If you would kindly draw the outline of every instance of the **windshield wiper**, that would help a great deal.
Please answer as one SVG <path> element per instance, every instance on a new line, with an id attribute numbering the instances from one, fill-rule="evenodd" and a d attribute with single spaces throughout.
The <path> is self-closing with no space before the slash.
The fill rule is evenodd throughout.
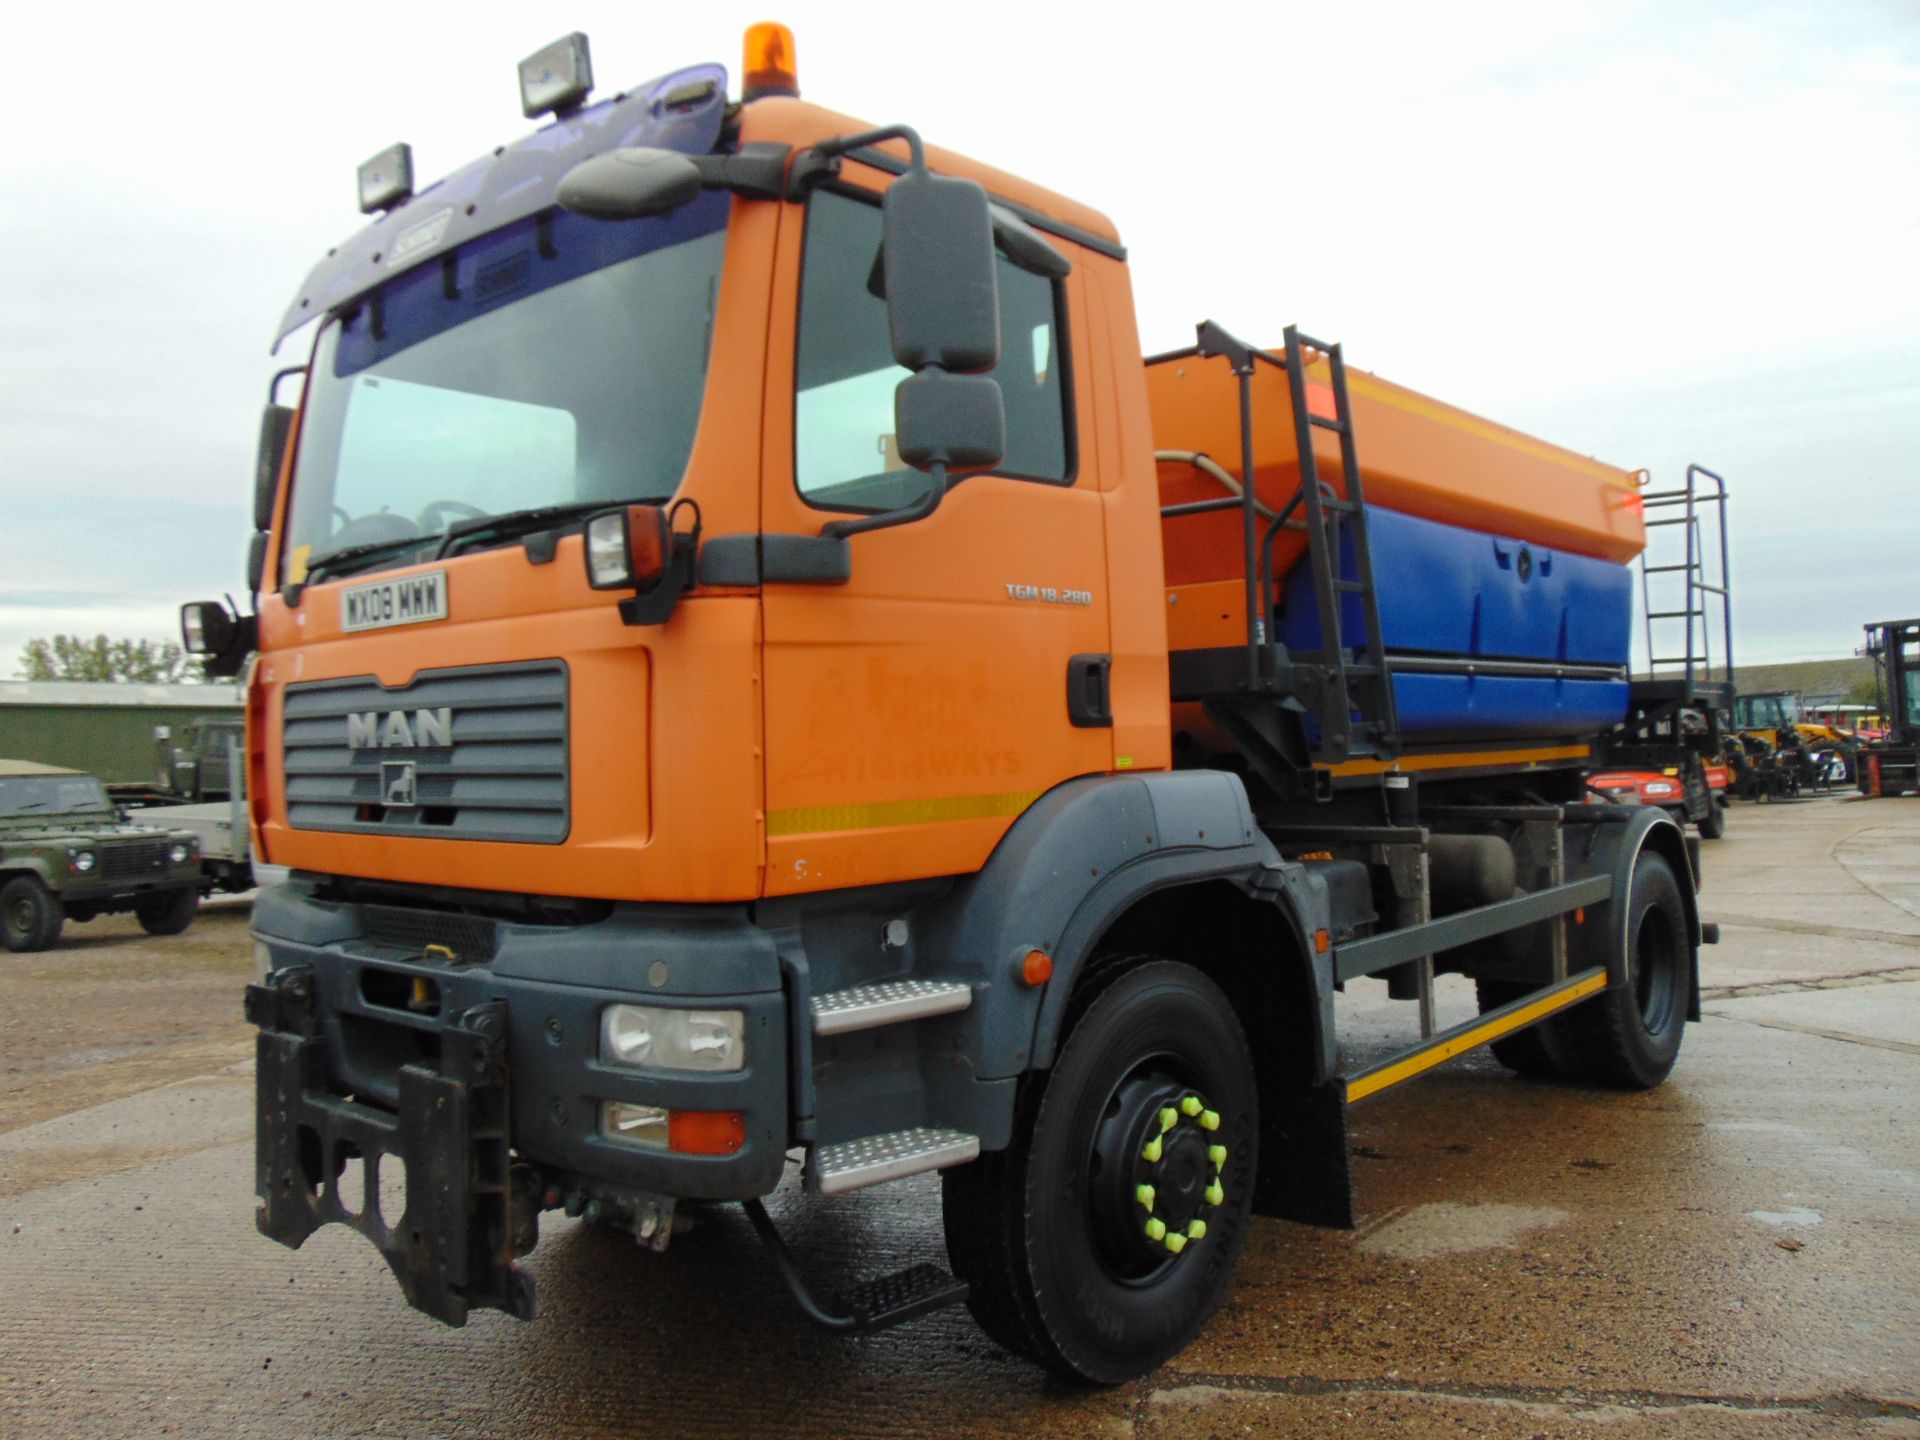
<path id="1" fill-rule="evenodd" d="M 372 542 L 348 547 L 327 553 L 311 562 L 303 584 L 308 585 L 316 583 L 324 576 L 336 576 L 347 573 L 350 568 L 359 568 L 354 562 L 424 547 L 433 543 L 434 537 L 429 535 L 381 542 Z"/>
<path id="2" fill-rule="evenodd" d="M 435 553 L 434 559 L 447 558 L 460 542 L 484 536 L 496 539 L 514 538 L 564 520 L 611 508 L 614 502 L 595 500 L 537 507 L 467 520 L 449 527 Z"/>

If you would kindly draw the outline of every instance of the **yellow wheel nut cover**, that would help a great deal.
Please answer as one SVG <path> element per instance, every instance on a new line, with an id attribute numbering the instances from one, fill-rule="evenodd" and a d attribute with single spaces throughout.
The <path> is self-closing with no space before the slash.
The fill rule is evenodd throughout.
<path id="1" fill-rule="evenodd" d="M 1208 1148 L 1208 1157 L 1217 1169 L 1223 1168 L 1228 1156 L 1228 1150 L 1225 1145 L 1215 1144 Z"/>
<path id="2" fill-rule="evenodd" d="M 1159 1121 L 1162 1133 L 1169 1131 L 1177 1124 L 1178 1116 L 1175 1110 L 1171 1107 L 1161 1108 L 1159 1115 Z"/>
<path id="3" fill-rule="evenodd" d="M 1138 1203 L 1144 1208 L 1151 1211 L 1154 1205 L 1155 1193 L 1154 1187 L 1149 1184 L 1142 1184 L 1136 1187 L 1135 1197 Z"/>
<path id="4" fill-rule="evenodd" d="M 1165 1247 L 1171 1252 L 1178 1255 L 1187 1245 L 1187 1237 L 1176 1232 L 1166 1234 L 1164 1241 Z"/>
<path id="5" fill-rule="evenodd" d="M 1195 1241 L 1204 1239 L 1207 1232 L 1207 1226 L 1204 1220 L 1196 1218 L 1189 1223 L 1186 1233 L 1186 1238 Z"/>
<path id="6" fill-rule="evenodd" d="M 1209 1131 L 1216 1131 L 1220 1124 L 1220 1116 L 1216 1111 L 1206 1110 L 1198 1117 L 1202 1129 Z"/>
<path id="7" fill-rule="evenodd" d="M 1204 1192 L 1204 1197 L 1208 1203 L 1217 1206 L 1224 1202 L 1224 1189 L 1217 1181 L 1208 1186 Z"/>
<path id="8" fill-rule="evenodd" d="M 1166 1238 L 1167 1230 L 1164 1222 L 1157 1218 L 1151 1218 L 1146 1222 L 1145 1231 L 1150 1240 L 1157 1242 Z"/>
<path id="9" fill-rule="evenodd" d="M 1202 1112 L 1202 1104 L 1197 1096 L 1189 1095 L 1181 1099 L 1180 1106 L 1181 1112 L 1190 1117 L 1198 1115 Z"/>
<path id="10" fill-rule="evenodd" d="M 1149 1163 L 1158 1163 L 1162 1155 L 1162 1142 L 1160 1137 L 1156 1136 L 1146 1144 L 1142 1151 L 1142 1158 Z"/>

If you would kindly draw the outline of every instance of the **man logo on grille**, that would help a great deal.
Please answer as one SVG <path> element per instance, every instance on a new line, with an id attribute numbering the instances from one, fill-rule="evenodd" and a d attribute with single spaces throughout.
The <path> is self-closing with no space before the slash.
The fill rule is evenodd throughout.
<path id="1" fill-rule="evenodd" d="M 403 710 L 356 712 L 347 714 L 347 742 L 350 750 L 385 748 L 442 748 L 451 746 L 451 707 L 417 708 L 410 715 Z"/>
<path id="2" fill-rule="evenodd" d="M 383 761 L 382 766 L 382 803 L 389 807 L 417 807 L 417 775 L 415 762 L 410 761 Z"/>

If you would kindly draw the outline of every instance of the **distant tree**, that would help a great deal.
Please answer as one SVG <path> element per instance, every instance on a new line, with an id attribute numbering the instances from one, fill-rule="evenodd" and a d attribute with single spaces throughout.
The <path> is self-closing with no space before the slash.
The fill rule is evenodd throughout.
<path id="1" fill-rule="evenodd" d="M 1867 676 L 1855 681 L 1845 696 L 1844 703 L 1870 706 L 1876 704 L 1876 685 L 1873 676 Z"/>
<path id="2" fill-rule="evenodd" d="M 174 642 L 142 639 L 112 639 L 103 634 L 88 638 L 71 634 L 29 640 L 21 651 L 20 676 L 29 681 L 62 681 L 174 683 L 202 683 L 206 678 L 200 662 Z"/>

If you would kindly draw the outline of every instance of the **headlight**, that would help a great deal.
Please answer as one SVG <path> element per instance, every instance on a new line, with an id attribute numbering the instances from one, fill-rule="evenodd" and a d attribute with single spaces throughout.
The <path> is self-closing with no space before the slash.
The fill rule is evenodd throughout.
<path id="1" fill-rule="evenodd" d="M 739 1010 L 691 1010 L 618 1004 L 606 1007 L 602 1014 L 600 1056 L 603 1063 L 625 1067 L 709 1071 L 737 1071 L 744 1065 L 744 1012 Z"/>
<path id="2" fill-rule="evenodd" d="M 69 873 L 86 874 L 95 868 L 97 858 L 94 852 L 90 850 L 69 848 Z"/>
<path id="3" fill-rule="evenodd" d="M 176 865 L 183 864 L 189 859 L 191 851 L 188 845 L 181 843 L 175 843 L 169 851 L 169 858 L 171 863 Z"/>
<path id="4" fill-rule="evenodd" d="M 1643 788 L 1646 795 L 1653 798 L 1664 798 L 1669 797 L 1677 793 L 1677 786 L 1665 781 L 1650 781 L 1645 784 Z"/>

